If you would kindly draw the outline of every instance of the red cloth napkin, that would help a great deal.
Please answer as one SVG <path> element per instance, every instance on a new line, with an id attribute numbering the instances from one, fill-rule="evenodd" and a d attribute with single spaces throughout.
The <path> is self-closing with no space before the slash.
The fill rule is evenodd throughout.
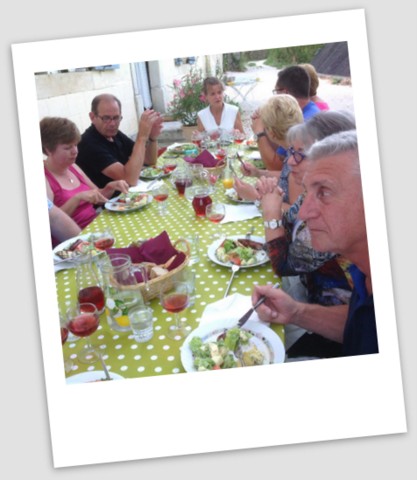
<path id="1" fill-rule="evenodd" d="M 217 165 L 218 161 L 208 150 L 203 150 L 198 156 L 194 158 L 192 157 L 183 157 L 185 158 L 183 159 L 189 163 L 199 163 L 203 165 L 203 166 L 207 168 L 211 168 Z"/>
<path id="2" fill-rule="evenodd" d="M 156 237 L 148 240 L 138 247 L 112 248 L 107 250 L 107 254 L 124 254 L 129 255 L 133 263 L 148 262 L 158 264 L 163 264 L 175 255 L 177 255 L 175 259 L 167 269 L 170 271 L 182 264 L 185 259 L 185 253 L 177 251 L 172 244 L 166 231 L 164 231 Z M 136 275 L 139 281 L 139 275 Z"/>

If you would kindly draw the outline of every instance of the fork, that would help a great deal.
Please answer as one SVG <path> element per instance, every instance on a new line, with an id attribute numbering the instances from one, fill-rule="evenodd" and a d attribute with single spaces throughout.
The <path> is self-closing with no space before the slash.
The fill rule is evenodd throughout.
<path id="1" fill-rule="evenodd" d="M 227 287 L 226 291 L 224 295 L 224 298 L 227 297 L 229 291 L 235 274 L 241 268 L 237 265 L 232 265 L 231 270 L 232 270 L 232 274 Z"/>
<path id="2" fill-rule="evenodd" d="M 251 316 L 256 309 L 257 308 L 266 300 L 266 296 L 261 296 L 259 299 L 251 309 L 249 310 L 238 320 L 237 325 L 240 329 L 241 328 Z M 274 289 L 280 287 L 280 283 L 278 281 L 273 287 Z"/>

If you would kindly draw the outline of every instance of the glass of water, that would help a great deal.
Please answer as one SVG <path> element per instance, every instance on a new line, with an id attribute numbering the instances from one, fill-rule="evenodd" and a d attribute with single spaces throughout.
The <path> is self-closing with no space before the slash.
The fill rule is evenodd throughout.
<path id="1" fill-rule="evenodd" d="M 149 341 L 153 336 L 153 312 L 152 308 L 142 305 L 140 305 L 129 310 L 128 316 L 132 332 L 136 341 L 142 343 Z"/>

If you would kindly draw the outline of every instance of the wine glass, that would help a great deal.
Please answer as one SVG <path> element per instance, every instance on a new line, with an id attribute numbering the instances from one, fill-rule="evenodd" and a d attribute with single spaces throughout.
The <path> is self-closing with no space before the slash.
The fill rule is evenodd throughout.
<path id="1" fill-rule="evenodd" d="M 65 328 L 72 333 L 77 336 L 85 338 L 86 344 L 84 348 L 77 354 L 78 359 L 81 363 L 92 364 L 99 360 L 99 352 L 92 346 L 89 338 L 98 328 L 100 321 L 96 306 L 91 303 L 79 303 L 68 310 L 66 320 Z"/>
<path id="2" fill-rule="evenodd" d="M 113 233 L 109 227 L 106 227 L 101 233 L 97 233 L 93 234 L 93 244 L 96 249 L 104 251 L 110 248 L 114 245 L 115 241 L 115 239 Z"/>
<path id="3" fill-rule="evenodd" d="M 187 327 L 190 328 L 187 324 L 180 319 L 179 314 L 188 307 L 190 299 L 189 287 L 186 282 L 180 282 L 178 281 L 173 283 L 172 288 L 167 291 L 160 294 L 160 301 L 163 308 L 167 311 L 174 314 L 174 324 L 169 326 L 168 337 L 177 340 L 184 338 L 187 334 Z"/>
<path id="4" fill-rule="evenodd" d="M 68 339 L 69 333 L 69 331 L 66 325 L 66 320 L 60 316 L 60 323 L 61 341 L 62 345 L 64 345 Z M 72 360 L 68 358 L 66 360 L 64 356 L 64 368 L 66 373 L 68 373 L 72 370 L 73 364 Z"/>
<path id="5" fill-rule="evenodd" d="M 163 170 L 165 174 L 172 173 L 177 167 L 177 160 L 176 158 L 168 157 L 164 159 L 163 164 Z"/>
<path id="6" fill-rule="evenodd" d="M 168 202 L 169 190 L 166 184 L 162 183 L 159 187 L 154 190 L 152 194 L 154 199 L 158 202 L 158 211 L 159 215 L 166 215 Z"/>
<path id="7" fill-rule="evenodd" d="M 191 135 L 191 139 L 192 143 L 196 145 L 199 149 L 201 148 L 201 144 L 204 137 L 204 133 L 197 130 L 194 130 Z"/>
<path id="8" fill-rule="evenodd" d="M 209 220 L 215 224 L 219 224 L 225 217 L 226 211 L 225 205 L 221 203 L 216 203 L 214 202 L 206 206 L 206 216 Z M 213 233 L 213 238 L 222 238 L 224 235 L 219 225 L 217 229 L 217 233 Z"/>

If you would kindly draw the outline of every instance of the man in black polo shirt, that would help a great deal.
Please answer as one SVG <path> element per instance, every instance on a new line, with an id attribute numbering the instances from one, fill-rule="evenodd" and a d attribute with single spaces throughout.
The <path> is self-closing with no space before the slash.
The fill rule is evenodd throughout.
<path id="1" fill-rule="evenodd" d="M 124 180 L 132 186 L 136 185 L 143 165 L 154 165 L 157 159 L 157 139 L 162 129 L 163 118 L 159 113 L 152 110 L 145 110 L 140 119 L 137 137 L 135 142 L 118 129 L 122 119 L 120 99 L 110 94 L 102 94 L 93 99 L 89 115 L 92 123 L 82 135 L 81 141 L 78 145 L 78 154 L 76 162 L 97 187 L 102 188 L 111 180 Z"/>
<path id="2" fill-rule="evenodd" d="M 329 251 L 339 254 L 354 263 L 350 270 L 354 287 L 347 312 L 346 305 L 324 306 L 298 302 L 282 291 L 274 289 L 270 286 L 255 286 L 252 298 L 254 304 L 262 294 L 268 298 L 257 311 L 262 320 L 284 324 L 293 324 L 305 329 L 319 334 L 326 338 L 342 343 L 344 356 L 379 353 L 367 237 L 356 132 L 352 130 L 331 135 L 313 145 L 307 153 L 308 168 L 303 181 L 306 191 L 303 202 L 298 214 L 299 219 L 305 221 L 311 235 L 312 247 L 318 251 Z"/>

